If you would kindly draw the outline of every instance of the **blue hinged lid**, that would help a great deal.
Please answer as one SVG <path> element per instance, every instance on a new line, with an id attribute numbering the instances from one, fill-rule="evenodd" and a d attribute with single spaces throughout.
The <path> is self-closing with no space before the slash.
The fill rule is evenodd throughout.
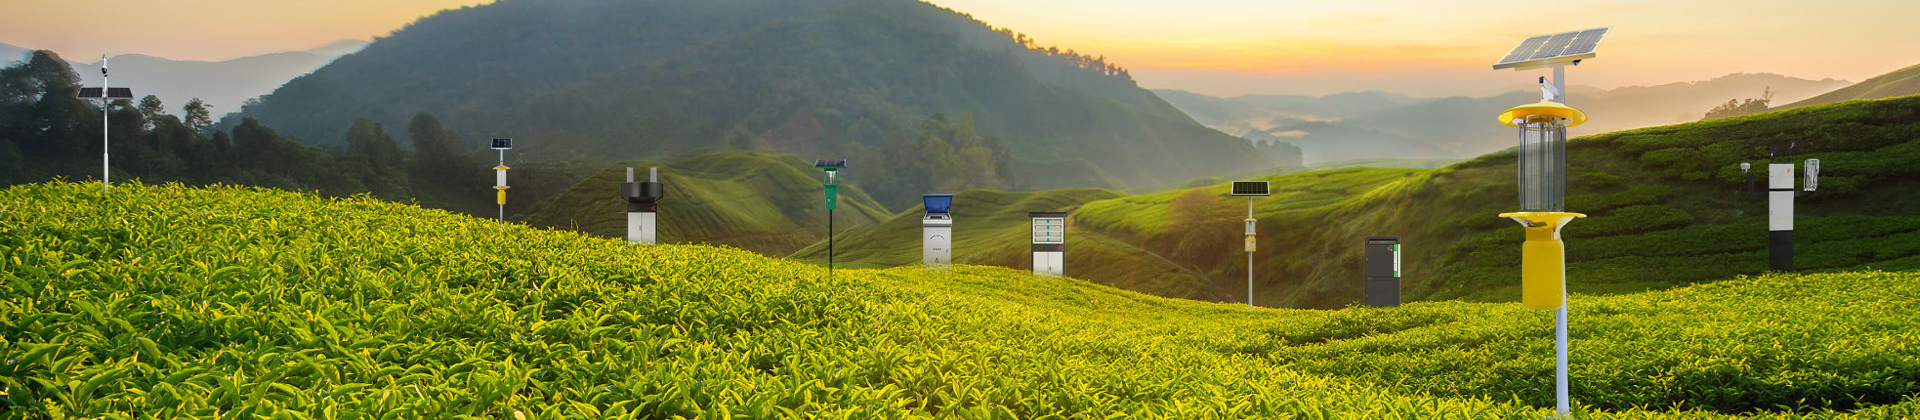
<path id="1" fill-rule="evenodd" d="M 953 194 L 924 194 L 923 199 L 927 213 L 950 213 Z"/>

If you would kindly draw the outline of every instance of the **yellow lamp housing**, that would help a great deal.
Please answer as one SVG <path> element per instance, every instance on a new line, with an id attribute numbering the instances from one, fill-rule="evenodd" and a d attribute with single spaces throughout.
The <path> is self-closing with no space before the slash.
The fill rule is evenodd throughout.
<path id="1" fill-rule="evenodd" d="M 1523 278 L 1522 304 L 1531 309 L 1558 309 L 1564 305 L 1565 281 L 1564 245 L 1560 238 L 1560 229 L 1573 219 L 1587 217 L 1583 214 L 1560 212 L 1519 212 L 1502 214 L 1498 216 L 1513 219 L 1525 228 L 1526 240 L 1523 246 L 1522 274 Z"/>
<path id="2" fill-rule="evenodd" d="M 1543 101 L 1535 103 L 1518 106 L 1503 111 L 1498 118 L 1501 123 L 1510 126 L 1518 127 L 1522 124 L 1529 123 L 1547 122 L 1553 119 L 1562 119 L 1566 128 L 1586 123 L 1587 117 L 1582 111 L 1562 104 L 1549 101 Z"/>

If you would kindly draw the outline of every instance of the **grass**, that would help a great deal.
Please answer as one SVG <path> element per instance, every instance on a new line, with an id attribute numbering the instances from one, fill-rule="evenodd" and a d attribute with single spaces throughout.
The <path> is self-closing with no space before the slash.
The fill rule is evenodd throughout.
<path id="1" fill-rule="evenodd" d="M 1021 270 L 961 265 L 942 272 L 910 268 L 844 270 L 829 280 L 820 267 L 723 247 L 676 245 L 641 247 L 582 234 L 508 225 L 366 198 L 326 199 L 272 190 L 124 184 L 107 197 L 86 184 L 46 183 L 0 190 L 0 417 L 573 418 L 1069 418 L 1536 419 L 1551 412 L 1539 399 L 1548 383 L 1547 314 L 1508 303 L 1414 303 L 1399 309 L 1286 310 L 1169 299 L 1063 278 L 1035 278 Z M 1575 396 L 1583 419 L 1882 419 L 1920 416 L 1915 388 L 1920 278 L 1909 272 L 1857 271 L 1751 277 L 1657 292 L 1573 298 Z"/>

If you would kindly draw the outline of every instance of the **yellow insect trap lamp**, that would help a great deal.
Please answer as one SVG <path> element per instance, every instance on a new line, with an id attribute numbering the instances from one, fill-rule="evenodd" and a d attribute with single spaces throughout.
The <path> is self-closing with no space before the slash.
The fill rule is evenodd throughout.
<path id="1" fill-rule="evenodd" d="M 1528 308 L 1545 310 L 1561 308 L 1565 302 L 1565 275 L 1564 246 L 1560 237 L 1560 229 L 1576 218 L 1584 218 L 1584 214 L 1564 212 L 1566 177 L 1566 128 L 1586 122 L 1586 116 L 1583 112 L 1559 103 L 1544 101 L 1508 109 L 1499 116 L 1500 123 L 1519 128 L 1518 166 L 1520 212 L 1502 213 L 1500 217 L 1510 218 L 1522 225 L 1526 232 L 1526 239 L 1522 249 L 1522 302 Z"/>

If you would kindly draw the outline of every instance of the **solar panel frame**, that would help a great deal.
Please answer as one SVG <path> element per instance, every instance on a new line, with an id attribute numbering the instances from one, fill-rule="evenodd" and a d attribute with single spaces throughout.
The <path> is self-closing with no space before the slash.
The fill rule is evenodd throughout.
<path id="1" fill-rule="evenodd" d="M 846 159 L 816 159 L 814 167 L 819 168 L 846 168 Z"/>
<path id="2" fill-rule="evenodd" d="M 1523 41 L 1492 66 L 1495 70 L 1511 68 L 1518 70 L 1534 69 L 1562 63 L 1575 62 L 1597 56 L 1595 50 L 1612 27 L 1605 27 L 1530 37 Z"/>
<path id="3" fill-rule="evenodd" d="M 98 99 L 103 97 L 104 89 L 96 87 L 81 87 L 77 95 L 78 98 L 87 99 Z"/>
<path id="4" fill-rule="evenodd" d="M 492 148 L 498 150 L 505 150 L 512 149 L 512 138 L 494 138 L 492 141 Z"/>
<path id="5" fill-rule="evenodd" d="M 1232 183 L 1230 196 L 1271 196 L 1271 191 L 1267 181 L 1237 181 Z"/>
<path id="6" fill-rule="evenodd" d="M 108 87 L 106 94 L 109 99 L 133 99 L 134 97 L 130 88 L 122 87 Z"/>

